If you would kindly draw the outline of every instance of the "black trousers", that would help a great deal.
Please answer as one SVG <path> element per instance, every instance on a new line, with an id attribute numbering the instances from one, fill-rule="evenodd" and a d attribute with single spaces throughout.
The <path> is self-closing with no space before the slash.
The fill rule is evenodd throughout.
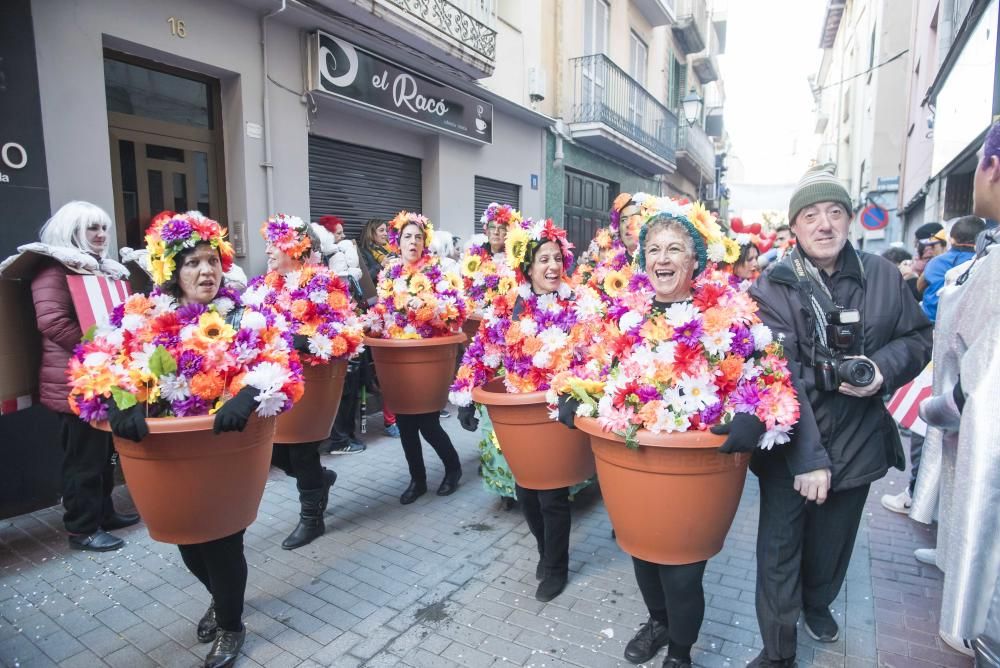
<path id="1" fill-rule="evenodd" d="M 524 517 L 537 543 L 539 554 L 543 563 L 546 576 L 566 576 L 568 569 L 568 556 L 571 521 L 569 497 L 569 487 L 550 490 L 534 490 L 515 485 L 516 496 L 521 506 Z"/>
<path id="2" fill-rule="evenodd" d="M 271 464 L 283 470 L 287 475 L 296 479 L 299 488 L 305 490 L 319 489 L 323 484 L 323 472 L 317 442 L 309 442 L 298 444 L 275 444 L 272 451 Z"/>
<path id="3" fill-rule="evenodd" d="M 910 477 L 908 489 L 911 495 L 914 491 L 919 469 L 922 453 L 922 449 L 925 437 L 915 433 L 911 433 L 910 440 Z"/>
<path id="4" fill-rule="evenodd" d="M 644 601 L 651 617 L 668 627 L 668 634 L 671 645 L 677 645 L 688 650 L 696 641 L 704 618 L 705 602 L 703 587 L 703 577 L 707 561 L 681 565 L 661 565 L 633 557 L 633 564 L 637 582 Z"/>
<path id="5" fill-rule="evenodd" d="M 402 445 L 412 480 L 426 483 L 426 470 L 424 464 L 420 437 L 422 436 L 432 446 L 444 465 L 447 474 L 461 469 L 459 457 L 448 435 L 441 426 L 439 412 L 422 414 L 396 415 Z"/>
<path id="6" fill-rule="evenodd" d="M 803 607 L 814 609 L 827 608 L 837 597 L 845 577 L 870 485 L 830 493 L 822 505 L 807 501 L 794 489 L 791 478 L 764 477 L 759 479 L 760 491 L 760 514 L 757 543 L 756 611 L 767 657 L 775 661 L 795 656 L 797 645 L 796 625 Z"/>
<path id="7" fill-rule="evenodd" d="M 95 429 L 75 415 L 59 413 L 60 427 L 60 441 L 64 454 L 62 470 L 62 494 L 65 511 L 63 519 L 66 530 L 73 534 L 89 535 L 97 531 L 103 519 L 115 511 L 110 500 L 114 484 L 114 468 L 112 462 L 113 448 L 111 434 Z"/>
<path id="8" fill-rule="evenodd" d="M 243 538 L 245 529 L 234 534 L 209 542 L 190 545 L 177 545 L 183 560 L 188 569 L 198 578 L 210 593 L 215 603 L 216 615 L 219 627 L 228 631 L 240 631 L 243 627 L 241 619 L 243 610 L 248 571 L 244 553 Z"/>
<path id="9" fill-rule="evenodd" d="M 351 440 L 357 440 L 355 432 L 355 426 L 360 398 L 361 378 L 360 364 L 352 362 L 349 366 L 340 403 L 329 438 L 335 448 L 346 447 Z"/>

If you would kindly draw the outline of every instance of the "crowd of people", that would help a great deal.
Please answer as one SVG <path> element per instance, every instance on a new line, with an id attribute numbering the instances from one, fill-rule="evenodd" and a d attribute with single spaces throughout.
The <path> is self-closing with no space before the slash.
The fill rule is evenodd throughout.
<path id="1" fill-rule="evenodd" d="M 992 449 L 998 430 L 988 404 L 1000 378 L 995 342 L 999 334 L 996 234 L 982 219 L 1000 219 L 1000 123 L 988 133 L 975 175 L 975 215 L 917 229 L 917 260 L 896 247 L 879 256 L 858 249 L 849 241 L 854 202 L 829 165 L 816 165 L 797 184 L 788 206 L 788 225 L 767 233 L 735 218 L 726 227 L 699 204 L 633 192 L 616 197 L 607 225 L 575 262 L 565 232 L 548 220 L 531 220 L 505 204 L 491 204 L 481 219 L 486 234 L 459 254 L 458 241 L 415 212 L 366 223 L 357 242 L 345 239 L 344 221 L 328 215 L 311 224 L 278 213 L 263 224 L 268 273 L 249 282 L 241 277 L 223 227 L 196 212 L 159 214 L 149 227 L 144 255 L 132 254 L 156 285 L 149 294 L 132 294 L 97 326 L 83 327 L 67 278 L 84 273 L 121 281 L 127 268 L 107 257 L 110 216 L 92 204 L 71 201 L 49 219 L 31 250 L 43 257 L 30 283 L 42 342 L 41 401 L 59 415 L 62 442 L 64 523 L 73 549 L 107 551 L 124 545 L 112 532 L 141 520 L 113 508 L 113 435 L 92 426 L 106 419 L 114 436 L 141 443 L 149 434 L 148 417 L 211 415 L 215 432 L 243 431 L 251 421 L 286 412 L 304 395 L 303 367 L 343 359 L 348 365 L 344 392 L 327 439 L 274 445 L 270 462 L 296 480 L 301 517 L 281 547 L 294 550 L 320 537 L 335 472 L 323 467 L 320 453 L 354 454 L 365 450 L 356 433 L 358 406 L 380 390 L 374 368 L 361 345 L 362 336 L 416 340 L 457 333 L 468 315 L 482 319 L 458 366 L 450 396 L 463 429 L 481 432 L 481 468 L 485 488 L 519 504 L 538 549 L 536 599 L 548 602 L 561 594 L 569 579 L 571 501 L 579 487 L 535 490 L 520 484 L 505 461 L 486 412 L 472 401 L 472 391 L 500 375 L 508 392 L 546 392 L 555 418 L 571 429 L 581 416 L 593 417 L 632 446 L 639 428 L 654 432 L 709 430 L 722 436 L 721 454 L 748 453 L 761 491 L 757 546 L 756 608 L 763 648 L 750 667 L 795 666 L 798 621 L 814 640 L 833 643 L 841 633 L 829 607 L 842 588 L 871 482 L 907 465 L 900 432 L 886 407 L 886 398 L 918 377 L 934 355 L 933 395 L 919 409 L 929 428 L 925 439 L 910 434 L 911 483 L 901 494 L 881 499 L 888 509 L 939 522 L 937 551 L 921 557 L 946 573 L 941 636 L 960 651 L 1000 623 L 994 499 L 1000 484 Z M 650 617 L 627 644 L 624 657 L 639 665 L 667 647 L 663 667 L 689 667 L 706 608 L 702 582 L 707 561 L 658 564 L 633 555 L 634 575 Z M 185 564 L 211 594 L 211 604 L 194 630 L 200 642 L 213 642 L 204 665 L 215 668 L 235 663 L 246 634 L 241 615 L 248 573 L 243 548 L 244 529 L 212 541 L 178 546 Z M 421 438 L 431 445 L 445 467 L 437 495 L 454 494 L 463 473 L 458 453 L 441 421 L 444 412 L 410 413 L 382 402 L 385 434 L 399 438 L 411 480 L 399 502 L 411 504 L 428 491 Z"/>

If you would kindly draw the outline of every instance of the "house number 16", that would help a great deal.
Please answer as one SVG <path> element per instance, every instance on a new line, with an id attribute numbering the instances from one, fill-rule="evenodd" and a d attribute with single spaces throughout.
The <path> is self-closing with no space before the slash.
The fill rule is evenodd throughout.
<path id="1" fill-rule="evenodd" d="M 171 36 L 182 38 L 186 38 L 186 30 L 184 21 L 170 16 L 167 20 L 170 30 Z"/>

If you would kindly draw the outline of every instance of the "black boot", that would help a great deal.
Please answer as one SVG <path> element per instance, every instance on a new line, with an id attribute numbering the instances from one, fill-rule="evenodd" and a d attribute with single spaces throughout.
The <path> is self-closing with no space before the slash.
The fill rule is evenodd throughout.
<path id="1" fill-rule="evenodd" d="M 452 471 L 446 472 L 437 492 L 437 496 L 446 496 L 452 494 L 457 489 L 459 480 L 462 475 L 461 467 Z"/>
<path id="2" fill-rule="evenodd" d="M 323 517 L 326 508 L 329 486 L 324 486 L 319 488 L 308 490 L 299 489 L 301 509 L 299 523 L 289 536 L 282 542 L 282 548 L 288 550 L 294 549 L 306 545 L 325 533 L 325 525 Z"/>
<path id="3" fill-rule="evenodd" d="M 197 637 L 199 642 L 204 643 L 212 642 L 216 637 L 218 628 L 214 600 L 213 598 L 209 607 L 199 622 L 197 628 Z"/>
<path id="4" fill-rule="evenodd" d="M 328 504 L 330 490 L 335 483 L 338 476 L 336 472 L 330 469 L 323 468 L 323 477 L 325 492 L 322 503 L 323 509 L 325 510 Z"/>
<path id="5" fill-rule="evenodd" d="M 409 485 L 400 498 L 400 503 L 403 505 L 407 505 L 413 503 L 418 498 L 427 492 L 426 482 L 419 482 L 412 479 Z"/>
<path id="6" fill-rule="evenodd" d="M 234 664 L 245 639 L 246 632 L 245 627 L 239 631 L 229 631 L 219 628 L 214 643 L 206 657 L 204 665 L 205 668 L 226 668 Z"/>

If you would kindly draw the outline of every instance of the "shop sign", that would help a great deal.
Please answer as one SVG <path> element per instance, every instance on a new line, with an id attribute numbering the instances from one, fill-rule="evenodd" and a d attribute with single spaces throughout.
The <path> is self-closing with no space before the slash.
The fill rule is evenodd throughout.
<path id="1" fill-rule="evenodd" d="M 451 134 L 486 144 L 492 144 L 493 108 L 490 103 L 424 76 L 322 31 L 311 34 L 311 89 L 347 100 L 354 104 L 373 109 Z"/>

